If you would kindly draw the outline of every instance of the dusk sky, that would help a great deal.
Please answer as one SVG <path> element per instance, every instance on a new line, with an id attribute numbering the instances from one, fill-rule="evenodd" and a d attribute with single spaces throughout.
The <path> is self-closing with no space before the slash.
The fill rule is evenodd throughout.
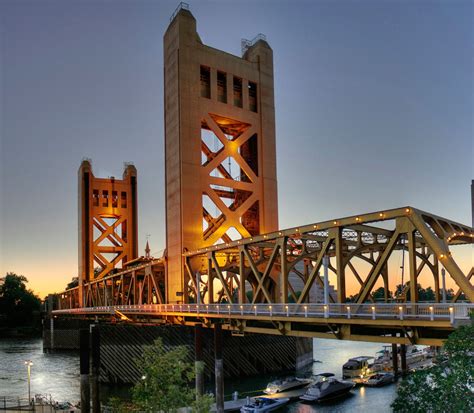
<path id="1" fill-rule="evenodd" d="M 467 224 L 471 224 L 470 185 L 473 176 L 473 86 L 474 5 L 473 1 L 203 1 L 190 1 L 190 8 L 197 21 L 198 31 L 204 43 L 240 56 L 240 40 L 263 32 L 274 52 L 279 209 L 280 228 L 284 228 L 355 214 L 409 205 Z M 1 167 L 0 274 L 11 271 L 28 276 L 30 288 L 41 295 L 62 290 L 77 272 L 77 171 L 83 157 L 92 159 L 95 176 L 121 177 L 124 161 L 133 161 L 138 171 L 140 251 L 142 255 L 147 234 L 156 257 L 165 246 L 163 79 L 162 40 L 171 15 L 179 2 L 163 0 L 50 0 L 0 0 L 0 106 Z M 472 265 L 472 247 L 464 252 L 464 269 Z"/>

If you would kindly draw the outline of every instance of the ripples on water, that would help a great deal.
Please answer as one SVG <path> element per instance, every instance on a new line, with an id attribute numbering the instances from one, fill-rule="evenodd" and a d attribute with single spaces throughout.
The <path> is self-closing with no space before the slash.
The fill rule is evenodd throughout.
<path id="1" fill-rule="evenodd" d="M 80 398 L 79 358 L 77 353 L 43 353 L 41 339 L 26 340 L 4 339 L 0 341 L 0 396 L 19 397 L 27 397 L 27 371 L 23 361 L 28 360 L 33 361 L 31 376 L 31 393 L 51 394 L 54 400 L 77 402 Z M 390 411 L 390 404 L 395 397 L 396 385 L 389 385 L 382 388 L 368 388 L 360 387 L 353 390 L 351 396 L 333 403 L 320 405 L 316 404 L 311 405 L 294 402 L 280 412 L 304 413 L 317 412 L 323 413 L 356 412 L 383 412 Z M 342 366 L 349 358 L 361 355 L 373 356 L 381 348 L 381 344 L 330 340 L 314 339 L 314 359 L 322 361 L 314 363 L 312 369 L 312 373 L 333 372 L 339 378 L 342 373 Z M 268 376 L 241 380 L 235 380 L 225 383 L 225 393 L 230 394 L 236 390 L 242 393 L 265 388 L 266 384 L 276 377 Z M 109 395 L 126 395 L 127 391 L 122 388 L 102 387 L 101 392 L 102 399 L 106 400 Z"/>

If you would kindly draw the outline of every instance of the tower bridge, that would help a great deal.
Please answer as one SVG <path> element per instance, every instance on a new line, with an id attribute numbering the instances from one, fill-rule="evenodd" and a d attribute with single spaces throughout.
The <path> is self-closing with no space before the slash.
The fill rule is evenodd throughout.
<path id="1" fill-rule="evenodd" d="M 186 325 L 222 323 L 224 328 L 239 333 L 257 333 L 372 341 L 414 343 L 440 345 L 456 325 L 467 322 L 472 308 L 473 288 L 470 281 L 474 272 L 472 268 L 466 276 L 454 258 L 451 249 L 473 242 L 474 230 L 468 226 L 409 207 L 404 207 L 305 225 L 184 252 L 183 259 L 185 292 L 180 301 L 173 303 L 166 302 L 166 258 L 145 257 L 135 266 L 88 283 L 83 286 L 84 302 L 79 304 L 79 286 L 60 294 L 59 308 L 54 314 L 114 318 L 140 323 L 153 322 Z M 389 302 L 388 292 L 393 276 L 389 271 L 389 263 L 396 251 L 407 252 L 409 301 L 405 292 L 397 302 Z M 336 296 L 328 295 L 328 302 L 311 302 L 309 291 L 315 284 L 325 289 L 319 272 L 324 268 L 326 274 L 332 273 L 336 281 Z M 418 301 L 418 279 L 425 266 L 431 274 L 435 303 L 423 303 Z M 459 286 L 450 303 L 442 302 L 441 266 Z M 375 302 L 371 294 L 379 279 L 383 283 L 385 303 Z M 344 286 L 351 278 L 359 283 L 359 292 L 349 301 Z M 366 275 L 357 269 L 357 260 L 363 260 L 371 268 Z M 294 291 L 295 278 L 299 278 L 303 286 L 302 291 Z"/>
<path id="2" fill-rule="evenodd" d="M 58 307 L 53 312 L 53 317 L 108 321 L 139 325 L 203 326 L 215 329 L 217 338 L 221 328 L 238 335 L 263 334 L 281 338 L 306 338 L 317 337 L 408 344 L 440 345 L 457 325 L 468 322 L 474 303 L 473 268 L 466 270 L 453 253 L 460 246 L 474 243 L 474 231 L 472 227 L 409 206 L 372 212 L 280 230 L 278 223 L 273 66 L 273 51 L 262 34 L 251 41 L 243 41 L 242 56 L 238 57 L 203 44 L 196 30 L 196 21 L 186 6 L 179 6 L 164 36 L 166 247 L 163 257 L 138 256 L 137 170 L 128 164 L 122 179 L 94 177 L 90 162 L 84 160 L 79 171 L 79 285 L 58 294 Z M 436 300 L 429 303 L 420 302 L 417 288 L 421 275 L 429 273 Z M 407 278 L 394 302 L 389 290 L 398 280 L 393 268 L 398 268 L 400 255 L 406 256 Z M 458 286 L 450 303 L 444 300 L 446 274 Z M 384 303 L 374 301 L 373 292 L 379 285 L 384 289 Z M 322 303 L 311 293 L 315 287 L 325 292 Z M 328 294 L 329 277 L 334 281 L 333 294 Z M 348 288 L 356 284 L 356 293 L 349 297 Z"/>

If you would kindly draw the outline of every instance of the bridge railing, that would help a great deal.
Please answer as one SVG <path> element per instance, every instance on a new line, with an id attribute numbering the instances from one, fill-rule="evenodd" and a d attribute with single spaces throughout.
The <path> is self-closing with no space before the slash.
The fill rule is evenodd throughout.
<path id="1" fill-rule="evenodd" d="M 284 318 L 288 317 L 305 318 L 358 319 L 374 319 L 423 320 L 431 321 L 438 320 L 449 320 L 452 324 L 456 320 L 468 320 L 471 312 L 474 312 L 474 304 L 468 303 L 413 303 L 391 304 L 387 303 L 367 304 L 296 304 L 290 303 L 286 304 L 174 304 L 128 305 L 93 307 L 62 310 L 53 312 L 59 314 L 99 314 L 108 313 L 113 314 L 117 311 L 125 314 L 162 315 L 184 315 L 189 314 L 201 316 L 208 316 L 257 318 L 267 317 Z"/>

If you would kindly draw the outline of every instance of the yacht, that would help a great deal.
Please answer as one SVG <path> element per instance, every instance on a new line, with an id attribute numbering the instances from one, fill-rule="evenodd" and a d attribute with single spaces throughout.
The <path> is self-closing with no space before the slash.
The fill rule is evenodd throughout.
<path id="1" fill-rule="evenodd" d="M 292 390 L 306 386 L 312 383 L 314 381 L 310 379 L 291 377 L 286 377 L 286 378 L 273 381 L 269 383 L 263 393 L 269 394 L 273 394 L 280 393 L 287 391 Z"/>
<path id="2" fill-rule="evenodd" d="M 374 367 L 370 362 L 375 357 L 365 356 L 358 356 L 360 357 L 355 357 L 348 360 L 343 366 L 342 371 L 342 375 L 343 379 L 350 379 L 362 377 L 366 376 L 370 371 L 370 369 Z"/>
<path id="3" fill-rule="evenodd" d="M 290 399 L 288 398 L 275 398 L 257 397 L 253 401 L 246 404 L 239 410 L 243 413 L 254 413 L 269 412 L 274 410 L 288 403 Z"/>
<path id="4" fill-rule="evenodd" d="M 387 372 L 385 373 L 378 373 L 367 378 L 364 382 L 364 384 L 370 387 L 380 387 L 390 383 L 393 383 L 395 381 L 395 377 L 393 373 L 389 373 Z"/>
<path id="5" fill-rule="evenodd" d="M 355 383 L 348 381 L 339 380 L 333 377 L 335 375 L 326 373 L 325 375 L 319 375 L 319 380 L 315 383 L 308 387 L 306 392 L 300 399 L 307 402 L 322 402 L 346 395 L 355 387 Z"/>

